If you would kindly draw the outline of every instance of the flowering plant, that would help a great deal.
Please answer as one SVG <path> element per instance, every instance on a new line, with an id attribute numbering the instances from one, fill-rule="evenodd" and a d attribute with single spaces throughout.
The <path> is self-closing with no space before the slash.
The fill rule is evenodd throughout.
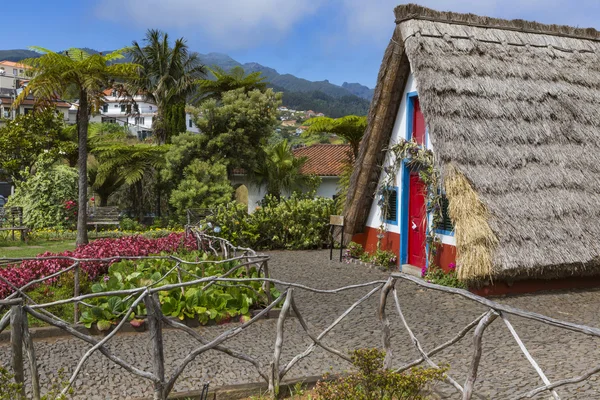
<path id="1" fill-rule="evenodd" d="M 171 253 L 181 250 L 197 250 L 197 243 L 193 236 L 182 233 L 173 233 L 168 236 L 156 239 L 149 239 L 142 236 L 130 236 L 117 239 L 99 239 L 83 245 L 72 251 L 65 251 L 57 254 L 46 252 L 37 257 L 63 256 L 84 259 L 106 258 L 124 256 L 146 256 L 166 252 Z M 13 286 L 20 287 L 33 280 L 50 275 L 70 266 L 73 262 L 68 259 L 49 259 L 25 260 L 18 264 L 0 268 L 0 276 L 10 282 Z M 110 262 L 104 262 L 98 261 L 81 263 L 81 268 L 91 281 L 106 273 L 110 264 L 119 260 L 116 259 Z M 8 285 L 0 281 L 0 299 L 6 296 L 14 290 Z M 51 279 L 47 283 L 54 283 Z"/>

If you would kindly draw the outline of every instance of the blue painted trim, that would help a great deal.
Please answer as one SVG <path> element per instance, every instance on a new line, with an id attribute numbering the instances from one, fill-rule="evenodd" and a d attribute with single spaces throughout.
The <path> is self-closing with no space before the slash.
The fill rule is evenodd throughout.
<path id="1" fill-rule="evenodd" d="M 404 161 L 403 160 L 401 170 L 401 200 L 400 229 L 400 264 L 407 264 L 408 242 L 408 211 L 409 189 L 409 170 Z"/>
<path id="2" fill-rule="evenodd" d="M 396 186 L 392 187 L 388 187 L 385 189 L 389 191 L 394 190 L 396 193 L 396 218 L 393 220 L 385 220 L 385 223 L 393 225 L 398 226 L 399 212 L 398 204 L 399 200 L 399 188 Z"/>
<path id="3" fill-rule="evenodd" d="M 454 231 L 449 231 L 437 229 L 436 228 L 435 233 L 438 234 L 448 236 L 454 236 Z"/>
<path id="4" fill-rule="evenodd" d="M 402 180 L 401 184 L 400 233 L 400 261 L 401 265 L 407 263 L 408 257 L 408 209 L 410 181 L 409 176 L 410 171 L 404 160 L 401 167 L 401 174 Z M 408 142 L 412 138 L 413 124 L 414 101 L 418 96 L 418 92 L 414 91 L 408 93 L 406 99 L 406 118 L 407 122 L 406 127 L 405 138 Z"/>

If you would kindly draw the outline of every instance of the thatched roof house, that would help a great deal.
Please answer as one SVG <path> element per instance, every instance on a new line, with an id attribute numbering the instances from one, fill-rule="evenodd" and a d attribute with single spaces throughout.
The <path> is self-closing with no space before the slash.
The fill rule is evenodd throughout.
<path id="1" fill-rule="evenodd" d="M 367 228 L 375 208 L 373 200 L 387 148 L 400 121 L 409 82 L 415 87 L 428 131 L 428 145 L 432 146 L 449 202 L 450 216 L 455 223 L 454 236 L 459 276 L 467 280 L 509 280 L 600 275 L 600 68 L 600 33 L 592 29 L 582 29 L 516 20 L 512 21 L 432 10 L 414 5 L 404 5 L 395 8 L 396 28 L 384 56 L 369 116 L 369 122 L 353 175 L 345 213 L 347 234 L 362 233 Z"/>

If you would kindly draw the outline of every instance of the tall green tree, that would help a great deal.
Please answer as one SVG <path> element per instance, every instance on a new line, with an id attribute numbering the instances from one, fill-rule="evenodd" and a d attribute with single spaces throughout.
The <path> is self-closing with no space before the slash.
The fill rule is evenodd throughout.
<path id="1" fill-rule="evenodd" d="M 196 159 L 184 169 L 183 178 L 178 185 L 172 192 L 169 201 L 174 208 L 181 221 L 185 220 L 186 213 L 187 209 L 194 208 L 213 208 L 217 206 L 228 202 L 232 200 L 233 189 L 228 179 L 226 167 L 222 164 L 202 161 Z"/>
<path id="2" fill-rule="evenodd" d="M 205 68 L 201 64 L 197 54 L 191 54 L 184 38 L 177 39 L 171 47 L 168 34 L 159 30 L 148 30 L 142 45 L 135 40 L 132 47 L 128 51 L 132 58 L 133 62 L 141 66 L 138 76 L 131 83 L 128 88 L 130 94 L 142 93 L 146 100 L 155 104 L 158 108 L 157 113 L 153 121 L 153 128 L 154 134 L 160 144 L 168 143 L 173 132 L 169 128 L 169 122 L 165 116 L 174 105 L 185 103 L 187 97 L 196 90 L 196 81 L 205 74 Z"/>
<path id="3" fill-rule="evenodd" d="M 253 171 L 257 166 L 258 161 L 264 157 L 264 149 L 277 124 L 277 108 L 280 104 L 281 94 L 268 89 L 263 92 L 256 89 L 246 93 L 244 88 L 223 93 L 221 103 L 213 99 L 204 102 L 198 107 L 188 107 L 188 111 L 192 114 L 194 122 L 203 134 L 198 135 L 203 142 L 201 159 L 219 161 L 226 165 L 229 173 L 238 168 L 242 168 L 248 171 Z"/>
<path id="4" fill-rule="evenodd" d="M 69 91 L 74 90 L 78 91 L 79 105 L 76 119 L 78 142 L 78 200 L 77 245 L 88 244 L 87 225 L 87 145 L 89 118 L 91 112 L 97 111 L 104 101 L 104 95 L 103 90 L 110 86 L 115 79 L 131 79 L 137 72 L 138 68 L 135 64 L 127 63 L 113 63 L 123 57 L 124 50 L 118 50 L 106 55 L 100 53 L 91 55 L 80 49 L 73 48 L 62 53 L 58 53 L 39 47 L 32 47 L 32 49 L 42 54 L 39 58 L 25 59 L 21 62 L 31 67 L 28 72 L 32 77 L 29 83 L 20 94 L 13 105 L 16 107 L 32 94 L 40 105 L 50 104 L 58 98 L 62 98 Z"/>
<path id="5" fill-rule="evenodd" d="M 209 68 L 209 72 L 212 74 L 214 79 L 208 78 L 198 80 L 200 98 L 203 100 L 210 99 L 220 100 L 224 93 L 238 89 L 242 89 L 247 93 L 253 90 L 257 90 L 262 91 L 266 90 L 266 83 L 265 79 L 260 72 L 254 72 L 247 74 L 241 66 L 237 66 L 228 71 L 219 67 Z"/>
<path id="6" fill-rule="evenodd" d="M 367 117 L 352 115 L 347 116 L 335 119 L 326 117 L 317 117 L 309 120 L 304 124 L 309 125 L 309 129 L 305 131 L 303 135 L 311 135 L 325 133 L 334 134 L 346 140 L 351 146 L 353 151 L 354 159 L 356 159 L 361 141 L 367 126 Z"/>
<path id="7" fill-rule="evenodd" d="M 0 127 L 0 167 L 3 178 L 10 178 L 14 181 L 22 181 L 25 172 L 32 167 L 41 153 L 50 153 L 55 159 L 62 158 L 72 158 L 73 154 L 77 155 L 77 142 L 70 134 L 63 121 L 62 114 L 58 115 L 51 109 L 47 109 L 42 112 L 19 115 L 13 120 L 7 122 L 4 126 Z"/>
<path id="8" fill-rule="evenodd" d="M 306 157 L 298 158 L 293 154 L 291 146 L 286 139 L 269 147 L 266 152 L 266 156 L 251 175 L 251 179 L 255 184 L 266 187 L 267 193 L 279 199 L 284 191 L 291 192 L 301 186 L 305 181 L 304 177 L 300 172 L 300 168 L 306 163 Z"/>

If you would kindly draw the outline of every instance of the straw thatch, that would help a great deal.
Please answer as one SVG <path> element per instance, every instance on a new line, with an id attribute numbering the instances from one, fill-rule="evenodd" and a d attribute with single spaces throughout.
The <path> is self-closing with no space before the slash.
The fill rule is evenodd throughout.
<path id="1" fill-rule="evenodd" d="M 581 29 L 522 21 L 506 21 L 465 14 L 443 13 L 412 5 L 396 7 L 398 42 L 414 73 L 421 105 L 438 162 L 447 175 L 456 177 L 451 183 L 448 194 L 456 227 L 460 274 L 465 279 L 483 279 L 489 272 L 494 278 L 517 279 L 529 277 L 561 277 L 600 274 L 600 74 L 600 33 L 592 29 Z M 392 127 L 375 127 L 379 114 L 370 118 L 370 135 L 388 144 Z M 369 208 L 355 200 L 347 202 L 347 222 L 352 222 L 355 233 L 363 228 L 366 219 L 350 220 L 354 207 Z M 386 104 L 373 105 L 371 112 L 395 107 L 402 94 L 401 90 L 393 94 Z M 360 155 L 380 150 L 382 145 L 366 137 Z M 363 170 L 375 171 L 376 167 L 363 165 L 353 178 L 369 175 Z M 460 210 L 461 205 L 478 211 L 465 222 L 460 216 L 468 216 L 469 210 Z M 487 258 L 490 264 L 476 266 L 473 262 Z M 377 90 L 383 91 L 384 81 L 380 79 Z M 487 254 L 477 243 L 486 243 Z"/>

